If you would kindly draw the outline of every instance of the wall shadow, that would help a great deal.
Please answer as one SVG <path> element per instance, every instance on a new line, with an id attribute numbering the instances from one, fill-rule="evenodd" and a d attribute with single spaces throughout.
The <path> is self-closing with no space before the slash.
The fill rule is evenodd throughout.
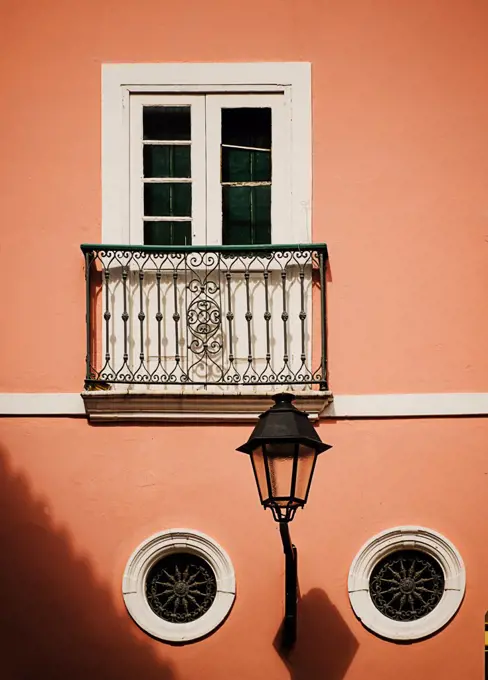
<path id="1" fill-rule="evenodd" d="M 280 655 L 288 669 L 291 680 L 343 680 L 358 648 L 359 644 L 337 609 L 323 590 L 317 588 L 311 590 L 298 600 L 298 623 L 297 640 L 293 650 L 287 651 L 282 649 L 281 638 L 282 628 L 280 628 L 274 641 L 275 648 Z"/>
<path id="2" fill-rule="evenodd" d="M 128 615 L 122 614 L 115 609 L 110 592 L 95 575 L 88 561 L 74 552 L 68 533 L 53 523 L 47 505 L 35 495 L 25 477 L 11 469 L 5 449 L 0 448 L 0 510 L 1 514 L 0 537 L 0 643 L 2 680 L 132 680 L 138 677 L 148 680 L 176 680 L 176 675 L 170 665 L 156 657 L 150 645 L 134 636 L 134 624 Z"/>

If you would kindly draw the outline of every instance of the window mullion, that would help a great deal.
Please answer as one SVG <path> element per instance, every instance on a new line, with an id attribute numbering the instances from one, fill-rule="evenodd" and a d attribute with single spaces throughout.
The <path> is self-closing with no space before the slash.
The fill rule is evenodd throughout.
<path id="1" fill-rule="evenodd" d="M 191 135 L 192 139 L 191 154 L 192 196 L 192 245 L 205 245 L 206 241 L 207 202 L 206 189 L 206 141 L 205 96 L 203 95 L 192 97 L 192 122 Z"/>
<path id="2" fill-rule="evenodd" d="M 222 241 L 222 196 L 220 180 L 221 176 L 221 152 L 220 148 L 221 140 L 221 97 L 208 94 L 205 99 L 206 145 L 206 188 L 207 210 L 207 245 L 220 245 Z"/>
<path id="3" fill-rule="evenodd" d="M 291 140 L 291 124 L 290 108 L 287 97 L 274 97 L 274 103 L 272 107 L 272 168 L 271 239 L 273 243 L 293 243 L 291 219 L 291 158 L 290 154 Z"/>
<path id="4" fill-rule="evenodd" d="M 129 185 L 130 199 L 130 243 L 133 245 L 143 245 L 143 239 L 144 187 L 142 179 L 143 175 L 143 107 L 144 99 L 141 97 L 130 97 L 130 181 Z"/>

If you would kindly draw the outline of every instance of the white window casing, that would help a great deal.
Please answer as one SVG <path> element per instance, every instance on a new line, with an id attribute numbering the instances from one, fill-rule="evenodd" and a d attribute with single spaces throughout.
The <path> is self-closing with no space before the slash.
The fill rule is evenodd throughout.
<path id="1" fill-rule="evenodd" d="M 363 545 L 352 562 L 349 573 L 348 588 L 350 603 L 356 615 L 365 627 L 384 638 L 396 641 L 403 640 L 415 640 L 427 637 L 438 631 L 450 621 L 461 605 L 466 587 L 466 577 L 464 563 L 457 549 L 446 537 L 431 529 L 415 526 L 399 526 L 382 532 L 374 536 Z M 384 558 L 390 554 L 404 549 L 421 551 L 433 557 L 441 565 L 444 575 L 444 594 L 435 608 L 425 616 L 411 621 L 398 621 L 387 617 L 376 608 L 370 595 L 370 577 L 375 566 Z"/>
<path id="2" fill-rule="evenodd" d="M 145 97 L 160 97 L 169 103 L 176 94 L 182 103 L 185 97 L 196 113 L 206 106 L 206 131 L 202 129 L 203 115 L 192 116 L 196 128 L 192 132 L 192 166 L 196 182 L 194 204 L 195 223 L 193 227 L 194 245 L 219 245 L 221 236 L 221 214 L 219 177 L 220 155 L 220 108 L 227 106 L 272 106 L 273 160 L 272 243 L 306 243 L 311 241 L 311 72 L 309 63 L 267 63 L 201 64 L 104 64 L 102 68 L 102 242 L 109 244 L 142 244 L 142 231 L 136 225 L 140 223 L 142 183 L 136 180 L 142 176 L 141 151 L 137 146 L 141 133 L 142 120 L 140 112 Z M 205 197 L 202 182 L 202 163 L 206 163 L 206 184 Z M 207 159 L 202 151 L 202 136 L 205 132 L 207 142 Z M 206 214 L 206 234 L 202 222 L 202 214 Z M 204 201 L 208 207 L 202 211 Z"/>

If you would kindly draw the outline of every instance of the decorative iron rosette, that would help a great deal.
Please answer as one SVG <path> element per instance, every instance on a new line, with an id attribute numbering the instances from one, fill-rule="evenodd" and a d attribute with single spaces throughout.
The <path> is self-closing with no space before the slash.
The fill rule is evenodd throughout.
<path id="1" fill-rule="evenodd" d="M 215 599 L 217 586 L 215 575 L 210 565 L 204 560 L 196 555 L 188 553 L 175 553 L 162 557 L 150 570 L 146 579 L 146 594 L 149 605 L 154 613 L 168 621 L 178 623 L 184 623 L 193 621 L 207 612 Z"/>
<path id="2" fill-rule="evenodd" d="M 396 621 L 410 621 L 418 619 L 430 613 L 439 603 L 444 592 L 445 580 L 441 565 L 435 558 L 423 552 L 414 550 L 402 550 L 392 553 L 380 560 L 371 573 L 369 587 L 372 600 L 375 606 L 382 614 Z"/>

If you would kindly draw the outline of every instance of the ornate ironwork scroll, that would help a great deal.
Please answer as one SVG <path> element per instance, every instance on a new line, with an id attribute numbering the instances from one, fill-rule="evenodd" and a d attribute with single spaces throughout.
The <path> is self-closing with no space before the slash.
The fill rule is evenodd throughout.
<path id="1" fill-rule="evenodd" d="M 188 349 L 191 356 L 188 368 L 189 382 L 200 379 L 208 383 L 220 383 L 223 375 L 223 367 L 220 361 L 223 347 L 223 340 L 221 330 L 222 319 L 221 304 L 222 284 L 219 273 L 220 254 L 213 252 L 192 252 L 186 258 L 186 269 L 190 279 L 186 285 L 188 293 L 186 309 L 186 323 L 190 336 L 188 340 Z"/>
<path id="2" fill-rule="evenodd" d="M 442 568 L 438 561 L 426 553 L 414 550 L 403 550 L 392 553 L 384 558 L 376 565 L 371 574 L 369 588 L 372 600 L 377 609 L 384 615 L 391 619 L 398 621 L 413 621 L 429 614 L 439 603 L 444 592 L 444 576 Z"/>
<path id="3" fill-rule="evenodd" d="M 188 553 L 174 553 L 166 556 L 159 560 L 150 570 L 146 579 L 146 595 L 149 605 L 156 615 L 168 621 L 176 623 L 185 623 L 190 622 L 202 616 L 211 607 L 216 595 L 216 578 L 209 564 L 198 556 Z"/>

